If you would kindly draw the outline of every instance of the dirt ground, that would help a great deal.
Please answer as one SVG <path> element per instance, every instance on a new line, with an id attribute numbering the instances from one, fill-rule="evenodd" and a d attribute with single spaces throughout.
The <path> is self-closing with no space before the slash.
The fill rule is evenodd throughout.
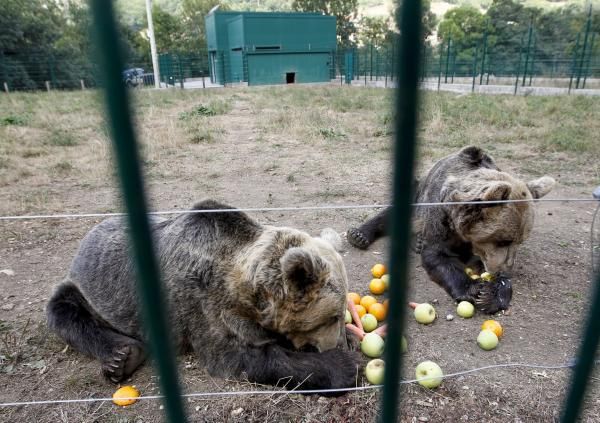
<path id="1" fill-rule="evenodd" d="M 148 91 L 135 92 L 133 107 L 142 144 L 148 192 L 153 210 L 185 209 L 200 198 L 213 197 L 239 207 L 276 207 L 388 203 L 392 114 L 386 89 L 315 87 Z M 580 325 L 586 314 L 590 289 L 590 232 L 594 203 L 539 203 L 533 236 L 522 247 L 513 278 L 514 296 L 510 312 L 496 316 L 506 330 L 498 348 L 486 353 L 475 342 L 484 315 L 448 321 L 443 317 L 455 311 L 455 304 L 422 270 L 414 254 L 409 298 L 418 302 L 433 301 L 440 317 L 430 326 L 418 325 L 407 310 L 409 352 L 403 356 L 404 378 L 412 379 L 417 363 L 434 359 L 446 374 L 500 363 L 565 364 L 575 356 L 580 339 Z M 420 173 L 437 159 L 469 143 L 486 147 L 501 167 L 527 179 L 549 174 L 559 183 L 548 198 L 588 198 L 600 181 L 599 155 L 600 99 L 569 97 L 548 98 L 427 94 L 422 104 L 420 138 Z M 44 306 L 53 288 L 64 276 L 80 240 L 99 218 L 0 221 L 0 402 L 110 397 L 116 388 L 100 376 L 98 363 L 69 348 L 45 327 Z M 109 140 L 97 93 L 52 93 L 0 95 L 0 215 L 120 212 L 120 199 L 111 165 Z M 436 391 L 414 385 L 402 385 L 401 422 L 552 422 L 558 417 L 571 371 L 522 368 L 491 369 L 446 379 Z M 332 398 L 296 395 L 185 399 L 190 421 L 373 422 L 379 416 L 380 391 L 368 390 Z M 124 409 L 102 402 L 0 408 L 0 422 L 150 422 L 164 420 L 159 400 L 146 400 Z M 373 210 L 251 213 L 260 222 L 297 227 L 316 235 L 326 226 L 342 232 L 364 220 Z M 192 355 L 179 357 L 180 380 L 185 393 L 262 389 L 246 382 L 211 378 Z M 377 241 L 367 252 L 346 247 L 344 255 L 352 290 L 365 295 L 373 263 L 387 261 L 388 240 Z M 600 398 L 596 375 L 589 386 L 582 422 L 600 422 Z M 145 396 L 159 394 L 157 377 L 147 364 L 131 380 Z M 367 385 L 362 375 L 357 375 L 357 385 Z"/>

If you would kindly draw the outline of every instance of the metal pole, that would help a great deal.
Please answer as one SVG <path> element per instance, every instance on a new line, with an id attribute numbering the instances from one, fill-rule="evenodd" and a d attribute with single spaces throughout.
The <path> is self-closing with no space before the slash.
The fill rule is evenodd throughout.
<path id="1" fill-rule="evenodd" d="M 483 38 L 482 60 L 481 67 L 481 72 L 480 76 L 479 85 L 482 85 L 483 79 L 483 75 L 485 71 L 485 60 L 487 52 L 487 41 L 488 31 L 489 21 L 487 21 L 486 28 Z"/>
<path id="2" fill-rule="evenodd" d="M 588 18 L 586 24 L 586 28 L 583 45 L 580 62 L 577 74 L 576 87 L 578 90 L 581 77 L 581 73 L 583 68 L 584 60 L 586 53 L 587 45 L 589 34 L 591 22 L 592 14 L 592 7 L 591 3 L 589 7 Z"/>
<path id="3" fill-rule="evenodd" d="M 474 92 L 474 89 L 476 80 L 477 68 L 478 48 L 480 46 L 476 46 L 473 59 L 473 69 L 472 88 L 472 92 Z"/>
<path id="4" fill-rule="evenodd" d="M 446 64 L 445 65 L 445 78 L 444 83 L 447 83 L 448 78 L 449 62 L 450 58 L 451 42 L 451 37 L 449 37 L 447 44 Z"/>
<path id="5" fill-rule="evenodd" d="M 397 417 L 397 406 L 399 399 L 399 380 L 402 357 L 400 351 L 406 289 L 409 272 L 409 249 L 411 234 L 411 222 L 414 160 L 416 153 L 416 138 L 418 99 L 418 83 L 421 47 L 421 0 L 408 0 L 403 3 L 402 12 L 397 12 L 396 22 L 402 30 L 398 53 L 398 68 L 396 98 L 396 124 L 394 154 L 393 196 L 392 202 L 390 236 L 391 247 L 390 254 L 390 278 L 394 283 L 390 285 L 389 294 L 390 306 L 388 316 L 388 333 L 385 352 L 385 382 L 383 390 L 381 422 L 395 422 Z"/>
<path id="6" fill-rule="evenodd" d="M 154 76 L 155 88 L 160 88 L 160 73 L 158 63 L 157 47 L 156 45 L 152 13 L 152 0 L 146 0 L 146 7 L 148 26 L 148 35 L 150 42 L 151 52 L 153 71 Z"/>
<path id="7" fill-rule="evenodd" d="M 519 51 L 519 58 L 517 67 L 516 71 L 516 75 L 514 91 L 514 95 L 516 95 L 518 90 L 518 84 L 520 77 L 520 71 L 522 55 L 523 46 L 524 40 L 524 36 L 522 36 Z"/>
<path id="8" fill-rule="evenodd" d="M 179 75 L 180 87 L 182 89 L 184 89 L 184 79 L 182 65 L 181 60 L 181 56 L 182 55 L 178 54 L 176 56 L 178 64 L 178 71 Z"/>
<path id="9" fill-rule="evenodd" d="M 136 266 L 136 277 L 144 326 L 149 338 L 150 353 L 156 364 L 160 379 L 161 390 L 165 397 L 167 417 L 171 422 L 186 422 L 178 380 L 178 375 L 171 343 L 171 334 L 167 320 L 167 311 L 163 302 L 165 297 L 162 292 L 157 263 L 148 221 L 144 186 L 142 180 L 134 131 L 131 121 L 127 89 L 121 82 L 122 60 L 119 38 L 114 19 L 113 2 L 102 0 L 91 0 L 90 5 L 101 73 L 104 78 L 105 99 L 112 136 L 116 162 L 119 170 L 122 190 L 128 214 L 128 221 L 132 250 Z"/>
<path id="10" fill-rule="evenodd" d="M 522 86 L 525 86 L 528 68 L 529 56 L 530 49 L 533 30 L 533 17 L 531 17 L 529 26 L 528 35 L 528 41 L 527 45 L 525 61 L 524 68 L 524 73 L 522 81 Z"/>
<path id="11" fill-rule="evenodd" d="M 592 38 L 590 43 L 590 47 L 588 57 L 586 68 L 584 75 L 583 85 L 582 88 L 585 89 L 585 87 L 590 68 L 593 52 L 594 44 L 596 33 L 592 33 Z"/>
<path id="12" fill-rule="evenodd" d="M 373 45 L 371 42 L 370 47 L 370 67 L 369 71 L 370 73 L 370 79 L 368 80 L 372 81 L 373 77 Z"/>
<path id="13" fill-rule="evenodd" d="M 529 86 L 533 85 L 532 84 L 532 79 L 535 68 L 534 66 L 535 60 L 535 54 L 537 43 L 537 32 L 534 37 L 533 51 L 532 55 L 530 71 L 529 76 Z"/>
<path id="14" fill-rule="evenodd" d="M 438 76 L 438 80 L 437 89 L 438 93 L 440 91 L 441 79 L 442 67 L 443 49 L 443 45 L 444 44 L 440 43 L 439 53 L 439 57 Z"/>
<path id="15" fill-rule="evenodd" d="M 577 37 L 574 51 L 573 56 L 570 79 L 569 83 L 568 94 L 570 94 L 572 87 L 572 83 L 573 81 L 576 64 L 578 49 L 579 49 L 579 45 L 580 37 L 581 33 L 578 33 Z"/>
<path id="16" fill-rule="evenodd" d="M 453 83 L 456 72 L 456 62 L 457 52 L 455 48 L 455 51 L 452 57 L 453 57 L 452 62 L 452 70 L 451 83 Z"/>
<path id="17" fill-rule="evenodd" d="M 3 82 L 4 91 L 8 94 L 9 92 L 9 88 L 7 82 Z"/>

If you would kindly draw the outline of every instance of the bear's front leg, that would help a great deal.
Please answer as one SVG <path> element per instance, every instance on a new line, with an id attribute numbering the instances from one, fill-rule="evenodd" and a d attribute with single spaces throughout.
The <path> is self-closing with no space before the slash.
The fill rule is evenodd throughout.
<path id="1" fill-rule="evenodd" d="M 454 254 L 446 249 L 435 246 L 425 246 L 421 253 L 422 264 L 428 275 L 431 279 L 447 291 L 450 296 L 457 301 L 468 301 L 474 303 L 475 299 L 480 287 L 481 283 L 472 281 L 469 276 L 465 273 L 465 264 Z"/>
<path id="2" fill-rule="evenodd" d="M 249 381 L 264 384 L 284 386 L 288 389 L 325 389 L 346 388 L 356 386 L 360 359 L 358 353 L 334 349 L 323 352 L 300 352 L 292 351 L 275 344 L 269 344 L 260 347 L 248 346 L 238 351 L 231 351 L 223 355 L 223 369 L 234 376 L 238 377 L 245 373 Z"/>

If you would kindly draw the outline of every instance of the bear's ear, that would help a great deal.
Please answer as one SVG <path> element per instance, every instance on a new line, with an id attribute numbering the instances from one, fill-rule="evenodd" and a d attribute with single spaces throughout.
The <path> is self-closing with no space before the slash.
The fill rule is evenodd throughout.
<path id="1" fill-rule="evenodd" d="M 538 179 L 527 182 L 527 186 L 532 195 L 534 199 L 538 199 L 544 196 L 550 192 L 553 188 L 556 183 L 554 179 L 548 176 L 545 176 Z"/>
<path id="2" fill-rule="evenodd" d="M 481 195 L 478 199 L 482 201 L 501 201 L 508 200 L 512 189 L 511 185 L 507 183 L 503 182 L 491 182 L 483 191 Z"/>
<path id="3" fill-rule="evenodd" d="M 481 162 L 485 155 L 484 151 L 480 148 L 475 146 L 468 146 L 463 148 L 459 152 L 459 156 L 464 160 L 470 163 L 476 163 Z"/>
<path id="4" fill-rule="evenodd" d="M 319 258 L 314 256 L 308 250 L 298 247 L 294 247 L 288 249 L 280 260 L 284 281 L 293 285 L 298 289 L 305 290 L 318 283 L 322 276 L 325 268 L 324 264 Z"/>

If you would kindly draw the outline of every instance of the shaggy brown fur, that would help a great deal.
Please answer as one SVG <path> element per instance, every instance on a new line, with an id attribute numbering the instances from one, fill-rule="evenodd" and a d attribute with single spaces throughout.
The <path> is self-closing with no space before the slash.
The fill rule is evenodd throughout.
<path id="1" fill-rule="evenodd" d="M 260 225 L 241 212 L 227 213 L 185 214 L 172 219 L 152 218 L 151 224 L 170 312 L 171 331 L 180 350 L 191 348 L 211 374 L 222 377 L 246 375 L 250 381 L 269 384 L 286 383 L 290 389 L 303 381 L 302 388 L 337 388 L 354 386 L 358 358 L 348 350 L 344 322 L 347 287 L 347 275 L 341 258 L 328 239 L 312 237 L 299 230 Z M 73 347 L 100 360 L 104 374 L 115 382 L 128 378 L 145 359 L 144 335 L 140 320 L 134 273 L 124 222 L 120 219 L 109 219 L 94 227 L 83 240 L 67 278 L 57 289 L 47 307 L 49 326 Z M 231 207 L 212 201 L 196 204 L 195 209 L 225 209 Z"/>
<path id="2" fill-rule="evenodd" d="M 512 286 L 508 275 L 514 264 L 518 248 L 529 236 L 533 226 L 534 212 L 531 202 L 492 205 L 450 205 L 443 207 L 419 207 L 415 209 L 418 247 L 423 266 L 432 280 L 439 284 L 456 300 L 465 300 L 477 303 L 483 311 L 491 313 L 508 307 L 512 294 Z M 524 200 L 537 199 L 547 194 L 555 184 L 553 179 L 546 176 L 526 183 L 499 169 L 492 158 L 479 148 L 470 146 L 438 161 L 418 185 L 415 197 L 415 202 L 443 202 L 492 201 L 514 199 Z M 389 210 L 385 210 L 357 228 L 348 230 L 348 242 L 359 248 L 366 248 L 378 237 L 385 235 Z M 473 284 L 464 271 L 466 265 L 497 274 L 495 284 Z"/>

